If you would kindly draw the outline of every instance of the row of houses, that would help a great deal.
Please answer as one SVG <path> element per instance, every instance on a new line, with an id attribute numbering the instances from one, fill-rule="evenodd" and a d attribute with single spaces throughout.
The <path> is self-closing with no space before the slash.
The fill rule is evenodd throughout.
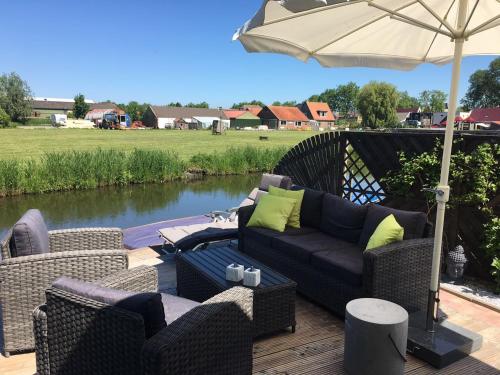
<path id="1" fill-rule="evenodd" d="M 46 118 L 50 118 L 54 114 L 62 114 L 66 115 L 73 111 L 74 100 L 70 99 L 56 98 L 34 97 L 32 103 L 32 110 L 31 117 Z M 89 104 L 90 110 L 114 110 L 117 112 L 123 112 L 114 102 L 97 102 L 85 99 L 86 103 Z"/>
<path id="2" fill-rule="evenodd" d="M 277 106 L 245 106 L 239 109 L 228 109 L 230 110 L 199 108 L 156 106 L 149 106 L 143 116 L 143 122 L 147 127 L 160 128 L 198 129 L 210 127 L 214 121 L 221 121 L 226 128 L 239 128 L 256 127 L 263 125 L 271 129 L 320 129 L 318 128 L 329 129 L 334 126 L 335 117 L 327 103 L 311 102 L 305 102 L 295 107 Z"/>

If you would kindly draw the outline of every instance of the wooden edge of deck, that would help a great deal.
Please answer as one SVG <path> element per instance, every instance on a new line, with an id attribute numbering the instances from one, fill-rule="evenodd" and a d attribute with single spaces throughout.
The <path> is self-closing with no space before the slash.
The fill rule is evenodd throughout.
<path id="1" fill-rule="evenodd" d="M 449 287 L 445 284 L 441 283 L 440 285 L 440 289 L 442 289 L 448 293 L 465 300 L 476 304 L 494 311 L 495 312 L 500 313 L 500 308 L 481 299 L 472 295 L 466 295 L 465 293 L 461 293 Z"/>

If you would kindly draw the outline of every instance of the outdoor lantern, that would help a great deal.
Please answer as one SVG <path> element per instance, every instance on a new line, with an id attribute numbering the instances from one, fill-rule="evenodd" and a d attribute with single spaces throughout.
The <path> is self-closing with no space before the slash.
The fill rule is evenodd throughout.
<path id="1" fill-rule="evenodd" d="M 452 279 L 452 281 L 456 282 L 460 281 L 463 277 L 465 267 L 467 260 L 465 256 L 463 246 L 459 245 L 449 252 L 446 258 L 447 271 L 447 275 Z"/>

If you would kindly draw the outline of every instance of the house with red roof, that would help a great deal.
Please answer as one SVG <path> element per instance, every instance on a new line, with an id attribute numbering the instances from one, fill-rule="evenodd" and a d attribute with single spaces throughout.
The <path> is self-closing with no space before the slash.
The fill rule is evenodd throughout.
<path id="1" fill-rule="evenodd" d="M 266 106 L 260 111 L 259 116 L 263 125 L 267 125 L 269 129 L 286 129 L 301 128 L 309 126 L 309 119 L 298 107 L 276 106 Z"/>
<path id="2" fill-rule="evenodd" d="M 317 102 L 313 102 L 307 101 L 297 106 L 308 118 L 311 126 L 316 129 L 321 128 L 328 129 L 334 126 L 335 117 L 328 104 L 329 103 Z"/>
<path id="3" fill-rule="evenodd" d="M 224 110 L 225 116 L 229 119 L 230 123 L 230 128 L 239 129 L 249 127 L 257 127 L 262 124 L 260 118 L 249 110 L 239 110 L 231 109 L 229 110 Z"/>
<path id="4" fill-rule="evenodd" d="M 486 126 L 478 126 L 481 127 L 485 127 L 491 130 L 495 130 L 500 129 L 500 106 L 495 108 L 479 108 L 473 109 L 468 117 L 464 121 L 464 122 L 476 124 L 483 124 Z"/>

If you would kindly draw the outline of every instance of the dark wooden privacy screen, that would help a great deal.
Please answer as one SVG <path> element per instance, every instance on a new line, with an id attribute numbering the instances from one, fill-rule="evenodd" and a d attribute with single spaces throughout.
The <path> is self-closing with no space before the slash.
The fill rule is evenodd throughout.
<path id="1" fill-rule="evenodd" d="M 397 208 L 415 210 L 428 211 L 426 199 L 421 191 L 413 191 L 412 198 L 391 196 L 382 179 L 389 171 L 400 169 L 399 152 L 416 155 L 431 150 L 438 140 L 444 141 L 444 130 L 395 130 L 393 131 L 353 131 L 320 133 L 299 143 L 284 156 L 274 169 L 274 173 L 291 176 L 295 184 L 336 194 L 359 204 L 375 202 Z M 450 213 L 447 217 L 453 217 L 456 224 L 448 222 L 446 244 L 449 248 L 456 244 L 456 238 L 460 237 L 462 241 L 471 251 L 479 248 L 485 216 L 472 207 L 458 207 L 454 213 Z M 498 143 L 500 139 L 500 131 L 474 131 L 472 132 L 455 132 L 455 139 L 461 138 L 461 142 L 454 142 L 454 152 L 461 151 L 468 153 L 481 143 Z M 490 268 L 483 265 L 481 272 L 486 272 Z M 498 212 L 500 208 L 498 202 L 494 210 Z M 433 210 L 429 216 L 432 221 Z M 497 196 L 496 202 L 500 201 Z"/>

